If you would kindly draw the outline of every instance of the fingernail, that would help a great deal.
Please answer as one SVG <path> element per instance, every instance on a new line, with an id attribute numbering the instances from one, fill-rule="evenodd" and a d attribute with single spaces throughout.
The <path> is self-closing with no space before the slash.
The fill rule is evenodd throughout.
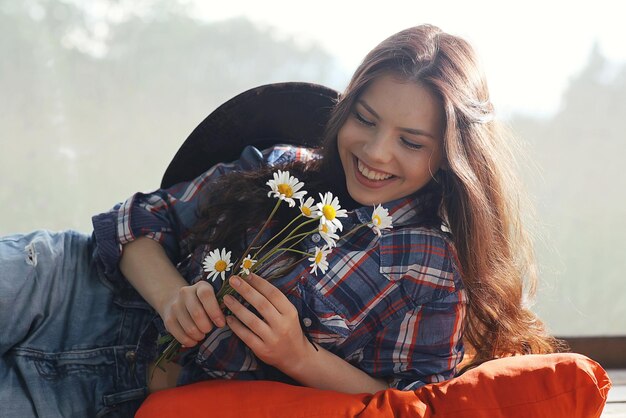
<path id="1" fill-rule="evenodd" d="M 233 298 L 229 295 L 225 295 L 223 299 L 224 303 L 227 304 L 227 305 L 231 303 Z"/>
<path id="2" fill-rule="evenodd" d="M 221 328 L 221 327 L 225 326 L 225 322 L 224 319 L 220 318 L 219 318 L 215 320 L 215 324 L 219 327 Z"/>
<path id="3" fill-rule="evenodd" d="M 226 321 L 229 325 L 231 323 L 233 319 L 232 320 L 232 316 L 228 316 L 226 317 Z"/>
<path id="4" fill-rule="evenodd" d="M 241 283 L 240 279 L 237 277 L 232 277 L 230 280 L 231 285 L 234 287 L 238 287 Z"/>

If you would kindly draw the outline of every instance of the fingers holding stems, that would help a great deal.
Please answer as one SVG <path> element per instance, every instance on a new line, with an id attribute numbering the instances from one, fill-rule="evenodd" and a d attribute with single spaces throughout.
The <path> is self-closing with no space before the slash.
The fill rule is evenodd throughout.
<path id="1" fill-rule="evenodd" d="M 282 369 L 282 365 L 291 365 L 303 357 L 306 352 L 308 343 L 303 333 L 299 323 L 297 310 L 282 292 L 270 283 L 258 276 L 252 274 L 244 280 L 236 276 L 231 277 L 230 284 L 259 314 L 258 316 L 232 296 L 226 296 L 223 303 L 229 308 L 233 315 L 226 318 L 230 328 L 262 361 Z"/>
<path id="2" fill-rule="evenodd" d="M 174 338 L 180 342 L 183 346 L 190 347 L 194 346 L 205 337 L 206 333 L 212 330 L 214 326 L 221 327 L 225 325 L 225 319 L 217 301 L 212 287 L 209 283 L 202 281 L 190 286 L 185 286 L 179 289 L 176 295 L 173 296 L 171 301 L 166 308 L 162 316 L 166 328 Z"/>
<path id="3" fill-rule="evenodd" d="M 228 324 L 233 332 L 248 346 L 252 349 L 259 358 L 269 364 L 279 367 L 284 364 L 292 364 L 304 355 L 306 351 L 307 341 L 300 326 L 297 310 L 282 292 L 270 283 L 257 275 L 252 274 L 244 279 L 236 275 L 230 278 L 229 283 L 258 314 L 251 310 L 231 295 L 224 296 L 224 305 L 233 313 L 225 318 L 212 286 L 206 282 L 202 281 L 190 286 L 181 287 L 166 307 L 163 317 L 167 329 L 183 346 L 192 347 L 204 339 L 206 334 L 216 326 L 221 327 Z"/>

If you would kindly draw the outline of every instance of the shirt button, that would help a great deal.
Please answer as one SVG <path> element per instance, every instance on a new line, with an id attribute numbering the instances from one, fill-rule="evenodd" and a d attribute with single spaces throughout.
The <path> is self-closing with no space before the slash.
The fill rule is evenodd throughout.
<path id="1" fill-rule="evenodd" d="M 134 351 L 129 351 L 125 353 L 125 358 L 130 362 L 134 362 L 136 358 L 136 352 Z"/>
<path id="2" fill-rule="evenodd" d="M 321 236 L 317 233 L 316 233 L 311 236 L 311 240 L 315 243 L 319 243 L 321 239 Z"/>
<path id="3" fill-rule="evenodd" d="M 303 325 L 306 327 L 310 327 L 312 324 L 312 320 L 309 318 L 304 318 L 303 321 Z"/>

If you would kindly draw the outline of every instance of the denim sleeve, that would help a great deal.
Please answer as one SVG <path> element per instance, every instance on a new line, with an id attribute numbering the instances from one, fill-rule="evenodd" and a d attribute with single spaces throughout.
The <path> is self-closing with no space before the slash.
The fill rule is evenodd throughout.
<path id="1" fill-rule="evenodd" d="M 379 377 L 387 380 L 392 388 L 403 390 L 413 390 L 425 384 L 439 382 L 452 378 L 463 355 L 462 333 L 467 301 L 464 290 L 460 289 L 443 297 L 408 311 L 378 330 L 371 342 L 364 347 L 363 354 L 359 367 L 372 376 Z"/>
<path id="2" fill-rule="evenodd" d="M 190 182 L 183 182 L 166 189 L 159 189 L 149 193 L 136 193 L 124 202 L 116 205 L 110 211 L 93 216 L 94 257 L 107 278 L 115 284 L 126 283 L 119 269 L 123 245 L 133 241 L 139 237 L 147 237 L 161 244 L 172 263 L 177 265 L 186 254 L 186 241 L 189 236 L 190 228 L 197 222 L 201 202 L 209 187 L 216 179 L 229 172 L 254 168 L 263 163 L 263 155 L 257 150 L 250 150 L 248 146 L 242 154 L 242 158 L 234 162 L 217 164 Z"/>

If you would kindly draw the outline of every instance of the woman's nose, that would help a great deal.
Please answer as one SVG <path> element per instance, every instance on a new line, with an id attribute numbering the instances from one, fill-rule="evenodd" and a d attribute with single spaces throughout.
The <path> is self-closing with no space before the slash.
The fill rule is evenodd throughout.
<path id="1" fill-rule="evenodd" d="M 392 153 L 392 137 L 391 132 L 380 130 L 368 140 L 364 147 L 364 151 L 370 162 L 386 163 L 391 159 Z"/>

